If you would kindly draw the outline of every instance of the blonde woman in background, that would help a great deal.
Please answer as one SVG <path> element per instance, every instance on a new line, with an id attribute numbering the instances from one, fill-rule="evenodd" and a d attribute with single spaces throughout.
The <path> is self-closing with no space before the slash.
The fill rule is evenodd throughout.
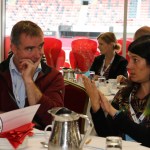
<path id="1" fill-rule="evenodd" d="M 128 62 L 127 61 L 124 57 L 121 56 L 116 53 L 116 50 L 119 50 L 120 48 L 119 44 L 117 44 L 117 41 L 114 33 L 110 32 L 106 32 L 101 34 L 100 34 L 97 39 L 98 41 L 99 47 L 98 47 L 100 51 L 101 55 L 97 56 L 94 61 L 90 69 L 90 71 L 94 71 L 96 76 L 95 77 L 95 78 L 99 76 L 105 76 L 106 79 L 117 79 L 115 78 L 119 75 L 122 75 L 128 78 L 127 69 L 126 67 Z"/>

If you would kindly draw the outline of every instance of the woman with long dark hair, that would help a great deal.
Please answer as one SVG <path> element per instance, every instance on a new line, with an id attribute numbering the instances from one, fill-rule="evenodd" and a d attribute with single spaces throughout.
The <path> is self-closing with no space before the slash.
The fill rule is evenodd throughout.
<path id="1" fill-rule="evenodd" d="M 83 82 L 86 90 L 90 98 L 91 102 L 91 113 L 95 128 L 98 135 L 104 137 L 113 135 L 120 136 L 124 139 L 131 138 L 136 141 L 141 143 L 146 146 L 150 147 L 149 136 L 150 138 L 150 112 L 149 114 L 150 108 L 150 35 L 146 35 L 148 36 L 143 36 L 132 42 L 128 49 L 129 53 L 130 60 L 127 67 L 130 71 L 128 86 L 120 90 L 115 96 L 111 104 L 103 94 L 102 92 L 97 90 L 94 81 L 91 82 L 87 77 L 83 76 Z"/>

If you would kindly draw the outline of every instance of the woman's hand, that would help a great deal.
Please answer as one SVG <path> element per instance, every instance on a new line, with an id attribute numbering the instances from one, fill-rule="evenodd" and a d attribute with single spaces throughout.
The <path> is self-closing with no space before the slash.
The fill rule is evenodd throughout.
<path id="1" fill-rule="evenodd" d="M 98 75 L 94 75 L 93 80 L 96 81 L 97 81 L 100 76 Z"/>
<path id="2" fill-rule="evenodd" d="M 98 90 L 96 86 L 94 81 L 89 79 L 90 78 L 85 77 L 87 76 L 82 75 L 82 77 L 83 83 L 87 93 L 89 96 L 91 103 L 92 108 L 94 112 L 97 112 L 101 106 L 100 103 L 100 97 L 98 93 Z"/>
<path id="3" fill-rule="evenodd" d="M 96 112 L 101 108 L 106 112 L 113 117 L 116 113 L 117 111 L 111 104 L 107 99 L 102 92 L 98 90 L 96 86 L 94 81 L 93 80 L 91 81 L 90 79 L 83 75 L 82 77 L 84 86 L 88 95 L 89 95 L 91 101 L 91 105 L 94 112 Z"/>
<path id="4" fill-rule="evenodd" d="M 103 110 L 104 111 L 108 113 L 109 115 L 113 117 L 116 113 L 117 111 L 111 104 L 101 91 L 99 91 L 100 100 L 101 106 L 101 107 Z"/>
<path id="5" fill-rule="evenodd" d="M 117 83 L 126 83 L 127 78 L 122 75 L 118 75 L 117 78 Z"/>

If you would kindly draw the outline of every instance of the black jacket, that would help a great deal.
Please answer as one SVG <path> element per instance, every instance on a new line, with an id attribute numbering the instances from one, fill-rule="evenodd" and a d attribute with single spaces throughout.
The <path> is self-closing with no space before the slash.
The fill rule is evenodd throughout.
<path id="1" fill-rule="evenodd" d="M 150 135 L 150 129 L 148 126 L 147 129 L 144 125 L 140 124 L 137 124 L 129 119 L 129 118 L 126 113 L 122 112 L 114 119 L 112 119 L 112 117 L 108 115 L 107 119 L 106 120 L 105 115 L 101 108 L 98 112 L 94 113 L 93 113 L 91 109 L 91 113 L 92 117 L 94 123 L 95 129 L 99 137 L 100 136 L 104 137 L 109 136 L 121 136 L 124 140 L 124 133 L 128 134 L 131 137 L 138 142 L 145 146 L 150 147 L 150 143 L 149 139 Z"/>
<path id="2" fill-rule="evenodd" d="M 110 136 L 121 136 L 124 140 L 125 134 L 126 134 L 136 141 L 141 143 L 145 146 L 146 146 L 150 147 L 150 139 L 149 141 L 150 133 L 150 115 L 146 115 L 145 117 L 140 124 L 135 123 L 132 118 L 131 115 L 129 105 L 129 96 L 132 90 L 133 93 L 133 89 L 135 94 L 137 90 L 139 85 L 135 83 L 130 86 L 128 86 L 120 90 L 115 96 L 111 104 L 112 104 L 112 106 L 118 110 L 122 110 L 121 111 L 115 118 L 113 118 L 109 115 L 105 116 L 105 115 L 102 109 L 100 109 L 95 113 L 94 114 L 91 108 L 91 114 L 93 121 L 95 129 L 98 135 L 103 137 Z M 150 95 L 146 95 L 148 96 L 145 96 L 145 100 L 142 100 L 142 102 L 137 103 L 133 105 L 133 109 L 137 108 L 136 109 L 136 114 L 138 114 L 140 116 L 144 111 L 147 106 L 147 102 L 149 101 L 149 97 Z"/>
<path id="3" fill-rule="evenodd" d="M 126 77 L 128 77 L 127 71 L 127 67 L 126 69 L 128 63 L 126 59 L 125 58 L 121 56 L 116 53 L 114 60 L 111 65 L 110 68 L 109 74 L 107 79 L 117 79 L 115 78 L 119 75 L 122 75 Z M 90 69 L 90 71 L 95 71 L 96 76 L 97 75 L 100 75 L 101 67 L 102 67 L 105 56 L 106 55 L 102 55 L 98 56 L 95 58 L 93 63 Z"/>

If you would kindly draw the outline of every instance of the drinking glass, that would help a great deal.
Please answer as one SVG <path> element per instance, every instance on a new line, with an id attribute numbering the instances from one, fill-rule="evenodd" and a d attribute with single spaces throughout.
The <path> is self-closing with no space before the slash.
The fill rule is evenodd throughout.
<path id="1" fill-rule="evenodd" d="M 98 79 L 99 86 L 105 86 L 106 84 L 106 78 L 104 76 L 100 76 Z"/>
<path id="2" fill-rule="evenodd" d="M 115 95 L 118 91 L 117 84 L 117 80 L 115 79 L 109 79 L 108 82 L 108 84 L 111 94 Z"/>
<path id="3" fill-rule="evenodd" d="M 82 73 L 75 73 L 75 82 L 80 85 L 83 86 L 82 75 Z"/>
<path id="4" fill-rule="evenodd" d="M 92 81 L 94 79 L 95 73 L 94 71 L 90 71 L 89 73 L 89 77 Z"/>
<path id="5" fill-rule="evenodd" d="M 117 136 L 110 136 L 106 137 L 106 150 L 122 150 L 122 138 Z"/>

